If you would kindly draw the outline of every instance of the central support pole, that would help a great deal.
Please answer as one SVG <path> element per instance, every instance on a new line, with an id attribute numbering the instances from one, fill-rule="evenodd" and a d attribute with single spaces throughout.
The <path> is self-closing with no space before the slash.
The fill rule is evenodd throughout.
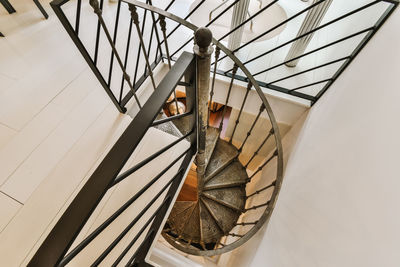
<path id="1" fill-rule="evenodd" d="M 206 164 L 206 154 L 205 156 L 206 140 L 207 121 L 208 113 L 208 100 L 210 84 L 210 76 L 211 56 L 213 52 L 213 47 L 210 46 L 212 39 L 212 33 L 208 28 L 202 27 L 195 32 L 195 38 L 194 52 L 196 56 L 196 83 L 198 99 L 198 152 L 196 158 L 197 170 L 199 186 L 204 177 Z"/>

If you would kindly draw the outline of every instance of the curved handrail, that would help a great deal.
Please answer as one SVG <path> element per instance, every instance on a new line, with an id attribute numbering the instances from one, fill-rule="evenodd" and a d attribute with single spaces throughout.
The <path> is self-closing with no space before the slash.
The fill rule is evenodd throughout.
<path id="1" fill-rule="evenodd" d="M 246 76 L 249 82 L 251 82 L 260 98 L 261 99 L 268 114 L 274 133 L 277 157 L 277 172 L 275 186 L 271 198 L 267 207 L 255 226 L 241 238 L 224 247 L 209 251 L 197 251 L 191 250 L 184 246 L 180 246 L 181 250 L 195 255 L 208 256 L 225 253 L 238 247 L 247 241 L 266 223 L 268 223 L 273 210 L 276 204 L 277 198 L 282 184 L 283 176 L 283 151 L 279 129 L 274 115 L 268 101 L 257 82 L 246 67 L 243 64 L 229 49 L 213 37 L 212 43 L 223 51 L 242 71 Z M 196 31 L 199 27 L 175 15 L 156 7 L 134 0 L 122 0 L 122 2 L 139 7 L 152 12 L 156 13 L 174 21 L 194 31 Z"/>

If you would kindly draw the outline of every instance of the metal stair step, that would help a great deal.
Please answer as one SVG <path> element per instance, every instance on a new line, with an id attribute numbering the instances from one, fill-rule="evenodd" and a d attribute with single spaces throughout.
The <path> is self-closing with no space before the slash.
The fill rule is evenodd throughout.
<path id="1" fill-rule="evenodd" d="M 185 225 L 184 229 L 181 235 L 184 239 L 191 243 L 193 242 L 198 243 L 200 243 L 201 239 L 200 228 L 200 215 L 199 204 L 197 201 L 197 203 L 192 211 L 191 215 L 186 222 Z"/>
<path id="2" fill-rule="evenodd" d="M 190 116 L 186 116 L 178 119 L 173 120 L 172 122 L 180 132 L 183 136 L 184 135 L 190 132 L 190 121 L 191 117 Z"/>
<path id="3" fill-rule="evenodd" d="M 179 235 L 183 232 L 185 225 L 186 221 L 188 220 L 191 215 L 196 203 L 197 202 L 187 201 L 180 201 L 175 203 L 171 211 L 171 215 L 173 215 L 168 218 L 168 225 L 169 223 L 171 229 L 175 234 Z"/>
<path id="4" fill-rule="evenodd" d="M 230 188 L 232 187 L 241 186 L 247 183 L 248 176 L 246 171 L 243 167 L 241 163 L 237 161 L 234 161 L 227 166 L 219 173 L 207 181 L 203 189 L 203 191 L 211 190 L 216 189 Z"/>
<path id="5" fill-rule="evenodd" d="M 166 229 L 165 236 L 180 243 L 184 247 L 192 246 L 198 249 L 207 249 L 211 248 L 217 244 L 223 236 L 228 234 L 236 224 L 245 207 L 246 195 L 245 186 L 248 180 L 248 176 L 246 170 L 237 159 L 238 151 L 236 147 L 226 141 L 219 138 L 219 131 L 217 128 L 209 127 L 206 134 L 206 174 L 204 179 L 201 183 L 198 195 L 197 202 L 186 201 L 181 204 L 178 201 L 171 212 L 169 222 L 170 229 Z M 179 119 L 177 125 L 184 135 L 184 126 L 188 124 Z"/>
<path id="6" fill-rule="evenodd" d="M 201 201 L 199 202 L 200 210 L 200 220 L 201 238 L 204 243 L 215 243 L 219 242 L 220 239 L 223 234 L 219 226 L 218 226 L 216 221 L 215 221 L 210 213 Z"/>
<path id="7" fill-rule="evenodd" d="M 205 192 L 202 192 L 202 196 L 204 196 L 221 204 L 225 206 L 240 212 L 244 210 L 246 197 L 245 187 L 232 187 L 234 188 L 229 188 L 209 190 Z"/>
<path id="8" fill-rule="evenodd" d="M 212 127 L 208 127 L 207 129 L 206 136 L 206 147 L 205 151 L 206 155 L 206 169 L 207 167 L 207 166 L 210 161 L 212 155 L 216 146 L 217 142 L 219 138 L 220 131 L 216 128 Z"/>
<path id="9" fill-rule="evenodd" d="M 210 160 L 207 166 L 205 177 L 206 177 L 205 182 L 209 181 L 210 179 L 220 172 L 227 166 L 236 158 L 238 154 L 238 150 L 232 145 L 228 143 L 228 142 L 221 139 L 218 139 L 217 143 L 213 152 Z"/>
<path id="10" fill-rule="evenodd" d="M 225 235 L 229 233 L 236 224 L 237 221 L 241 213 L 237 211 L 231 209 L 214 201 L 207 198 L 201 198 L 201 200 L 214 219 L 217 223 L 219 227 Z"/>
<path id="11" fill-rule="evenodd" d="M 174 124 L 170 121 L 154 126 L 154 127 L 162 131 L 173 135 L 177 137 L 181 137 L 182 135 L 182 134 Z M 166 114 L 163 112 L 157 116 L 157 120 L 163 119 L 167 118 Z"/>

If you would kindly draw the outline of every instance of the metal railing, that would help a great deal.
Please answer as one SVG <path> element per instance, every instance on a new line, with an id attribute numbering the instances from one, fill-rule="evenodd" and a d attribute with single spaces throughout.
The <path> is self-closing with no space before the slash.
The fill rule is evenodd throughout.
<path id="1" fill-rule="evenodd" d="M 271 90 L 286 94 L 309 101 L 312 104 L 316 103 L 366 45 L 398 6 L 399 1 L 395 0 L 382 0 L 372 1 L 357 7 L 343 14 L 339 14 L 332 19 L 318 26 L 303 34 L 299 35 L 281 43 L 277 43 L 272 49 L 257 48 L 257 55 L 250 58 L 244 58 L 240 55 L 242 51 L 247 53 L 251 46 L 262 38 L 276 30 L 280 29 L 289 23 L 295 23 L 296 20 L 329 0 L 319 0 L 278 23 L 274 26 L 265 30 L 250 40 L 242 44 L 231 52 L 238 56 L 246 67 L 251 63 L 257 63 L 266 66 L 263 70 L 257 67 L 255 71 L 250 71 L 252 75 L 256 77 L 259 86 Z M 274 53 L 278 54 L 286 49 L 295 42 L 308 38 L 317 33 L 327 30 L 332 30 L 328 27 L 341 23 L 346 20 L 348 21 L 353 18 L 358 19 L 357 15 L 362 14 L 366 11 L 375 9 L 382 4 L 386 5 L 384 10 L 376 21 L 374 18 L 368 19 L 369 26 L 351 33 L 341 32 L 336 29 L 340 36 L 335 40 L 287 60 L 283 56 L 280 62 L 269 66 L 265 62 L 265 57 Z M 326 62 L 321 62 L 308 68 L 295 68 L 296 72 L 277 79 L 269 80 L 260 78 L 260 75 L 268 73 L 280 67 L 286 67 L 286 64 L 329 49 L 337 46 L 347 41 L 352 40 L 361 36 L 362 38 L 350 54 L 340 56 L 340 58 L 333 58 Z M 317 70 L 321 70 L 341 62 L 332 76 L 319 80 L 289 88 L 285 87 L 281 82 L 290 80 Z M 233 29 L 229 30 L 217 40 L 222 42 L 231 36 L 233 33 L 270 9 L 274 6 L 280 4 L 280 0 L 276 0 L 271 2 Z M 244 75 L 232 75 L 233 67 L 227 70 L 217 69 L 217 75 L 230 77 L 234 76 L 236 80 L 244 82 L 248 81 Z M 217 17 L 209 22 L 206 26 L 212 26 L 217 20 L 217 19 L 234 7 L 235 1 L 220 13 Z M 174 51 L 170 56 L 175 56 L 184 51 L 186 46 L 192 39 L 191 37 Z M 301 89 L 308 88 L 319 84 L 323 86 L 314 94 L 301 92 Z M 229 57 L 224 54 L 215 61 L 220 62 Z"/>
<path id="2" fill-rule="evenodd" d="M 15 9 L 8 0 L 0 0 L 0 4 L 4 7 L 9 14 L 11 14 L 17 12 Z M 47 18 L 49 17 L 47 13 L 39 1 L 40 0 L 33 0 L 34 3 L 40 11 L 45 19 L 49 19 Z M 1 31 L 0 33 L 0 37 L 4 37 L 4 35 Z"/>
<path id="3" fill-rule="evenodd" d="M 0 2 L 10 15 L 11 14 L 17 12 L 8 0 L 0 0 Z M 47 13 L 39 1 L 40 0 L 33 0 L 34 3 L 40 11 L 46 20 L 49 17 Z"/>
<path id="4" fill-rule="evenodd" d="M 243 64 L 247 65 L 252 62 L 260 61 L 264 57 L 281 49 L 284 49 L 295 42 L 309 37 L 318 32 L 322 31 L 330 26 L 350 18 L 368 9 L 372 9 L 382 3 L 386 3 L 387 7 L 376 22 L 371 21 L 371 26 L 357 31 L 350 34 L 343 33 L 342 36 L 334 41 L 292 58 L 285 61 L 283 57 L 281 62 L 252 73 L 254 77 L 271 71 L 292 62 L 316 53 L 356 37 L 364 34 L 363 38 L 349 55 L 336 59 L 321 64 L 275 80 L 267 81 L 262 81 L 258 80 L 259 86 L 308 100 L 313 104 L 322 96 L 365 46 L 384 23 L 398 5 L 398 0 L 377 0 L 366 4 L 356 8 L 325 23 L 314 28 L 307 32 L 280 44 L 276 45 L 271 49 L 264 51 L 259 51 L 258 55 L 244 61 Z M 342 61 L 342 64 L 331 77 L 321 80 L 306 84 L 293 88 L 287 88 L 275 84 L 331 65 Z M 249 41 L 242 44 L 231 52 L 238 53 L 264 36 L 276 30 L 307 12 L 309 12 L 328 1 L 329 0 L 321 0 L 314 3 L 277 24 L 273 27 L 258 35 Z M 313 86 L 318 84 L 324 84 L 324 85 L 315 96 L 299 92 L 299 90 L 305 88 Z M 257 13 L 230 31 L 218 40 L 221 41 L 235 31 L 247 23 L 253 18 L 261 13 Z M 231 77 L 233 68 L 225 71 L 220 71 L 219 74 Z M 277 0 L 272 2 L 261 10 L 262 12 L 279 3 Z M 246 77 L 238 77 L 239 80 L 246 81 Z M 217 60 L 220 61 L 227 57 L 227 54 Z"/>
<path id="5" fill-rule="evenodd" d="M 28 266 L 65 266 L 81 253 L 84 253 L 84 249 L 99 236 L 130 207 L 136 204 L 143 195 L 150 190 L 154 193 L 152 197 L 140 211 L 92 263 L 92 267 L 99 265 L 120 242 L 133 227 L 141 227 L 134 237 L 114 261 L 113 266 L 119 265 L 122 259 L 132 255 L 126 255 L 141 236 L 145 234 L 147 242 L 142 242 L 136 252 L 142 255 L 140 251 L 149 249 L 150 241 L 161 227 L 168 210 L 176 196 L 179 186 L 184 178 L 187 171 L 197 150 L 197 130 L 196 85 L 195 58 L 193 54 L 185 52 L 172 67 L 170 72 L 165 76 L 149 99 L 118 140 L 73 200 L 30 261 Z M 132 179 L 132 175 L 152 162 L 156 161 L 162 154 L 186 140 L 190 140 L 190 146 L 169 162 L 162 171 L 152 178 L 144 177 L 148 182 L 111 215 L 74 247 L 70 248 L 77 237 L 107 192 L 126 179 Z M 171 121 L 187 115 L 190 119 L 189 132 L 128 169 L 121 171 L 138 146 L 150 127 Z M 156 120 L 165 102 L 183 77 L 186 82 L 186 101 L 189 112 L 168 119 Z M 178 171 L 168 177 L 168 182 L 160 184 L 160 179 L 166 176 L 168 171 L 175 166 L 179 166 Z M 153 187 L 158 184 L 163 188 L 158 191 Z M 155 203 L 161 199 L 162 203 L 157 207 Z M 157 209 L 153 213 L 149 211 L 152 207 Z M 132 260 L 128 260 L 129 265 Z M 147 221 L 142 224 L 143 220 Z"/>
<path id="6" fill-rule="evenodd" d="M 384 23 L 398 5 L 398 0 L 384 0 L 368 1 L 342 14 L 338 14 L 314 28 L 297 36 L 295 31 L 292 38 L 277 42 L 271 49 L 269 44 L 257 49 L 257 55 L 249 57 L 246 56 L 254 43 L 259 41 L 269 34 L 290 24 L 298 24 L 298 20 L 330 0 L 318 0 L 309 5 L 262 32 L 257 32 L 255 37 L 243 43 L 237 48 L 232 51 L 248 68 L 260 87 L 307 101 L 313 105 L 322 96 L 365 46 Z M 130 18 L 128 22 L 121 15 L 121 5 L 123 1 L 118 2 L 115 10 L 103 9 L 104 0 L 96 1 L 91 0 L 92 6 L 97 4 L 96 13 L 98 17 L 100 13 L 114 12 L 109 22 L 114 24 L 113 30 L 108 29 L 104 22 L 99 18 L 96 28 L 91 31 L 95 34 L 94 43 L 85 43 L 80 37 L 82 9 L 82 0 L 76 0 L 75 18 L 69 20 L 59 7 L 70 0 L 57 0 L 52 2 L 53 8 L 74 42 L 114 103 L 121 112 L 125 112 L 125 106 L 133 96 L 140 106 L 141 104 L 136 95 L 139 88 L 149 76 L 154 81 L 152 72 L 158 64 L 166 59 L 174 60 L 181 52 L 191 48 L 188 44 L 193 41 L 193 37 L 183 42 L 179 33 L 180 23 L 170 29 L 157 25 L 163 22 L 163 17 L 156 18 L 145 9 L 141 21 L 135 21 Z M 350 32 L 339 29 L 332 29 L 338 33 L 338 38 L 285 61 L 285 56 L 280 56 L 281 60 L 269 65 L 264 61 L 267 56 L 279 55 L 282 51 L 286 51 L 291 45 L 321 32 L 326 33 L 331 27 L 345 22 L 347 27 L 351 27 L 351 19 L 357 20 L 366 12 L 384 9 L 377 20 L 372 16 L 365 15 L 366 27 Z M 358 42 L 353 51 L 348 54 L 336 57 L 334 52 L 327 61 L 319 60 L 314 65 L 297 67 L 288 72 L 284 70 L 289 68 L 285 65 L 338 47 L 346 42 Z M 232 34 L 280 4 L 281 0 L 273 0 L 234 28 L 219 36 L 218 41 L 224 43 Z M 334 74 L 326 77 L 311 79 L 309 83 L 299 84 L 303 82 L 298 79 L 319 71 L 327 70 L 335 68 Z M 231 2 L 208 22 L 204 27 L 211 27 L 220 21 L 222 16 L 233 9 L 238 0 Z M 190 9 L 184 19 L 189 20 L 208 2 L 201 1 Z M 110 55 L 107 67 L 102 68 L 98 66 L 99 53 L 103 57 L 105 52 Z M 219 63 L 216 75 L 221 76 L 232 77 L 232 69 L 223 69 Z M 270 78 L 261 76 L 279 70 L 288 75 Z M 243 73 L 237 73 L 234 77 L 237 82 L 244 82 L 248 81 Z M 131 51 L 131 41 L 136 38 L 141 40 L 136 51 Z M 166 40 L 173 40 L 175 49 L 167 54 Z M 105 40 L 109 46 L 106 52 L 100 51 L 99 44 Z M 171 0 L 163 9 L 167 11 L 175 6 L 175 0 Z M 133 65 L 128 66 L 128 58 L 135 54 L 135 61 Z M 117 50 L 117 41 L 124 44 L 125 49 Z M 216 61 L 220 62 L 229 58 L 225 53 Z M 124 34 L 121 33 L 121 25 L 129 25 L 129 29 L 125 29 Z M 318 86 L 314 93 L 303 90 Z M 293 87 L 287 87 L 287 83 L 292 82 L 297 85 Z M 145 3 L 152 5 L 152 0 L 146 0 Z M 250 64 L 256 64 L 257 68 L 253 69 Z M 113 78 L 120 75 L 121 79 Z"/>

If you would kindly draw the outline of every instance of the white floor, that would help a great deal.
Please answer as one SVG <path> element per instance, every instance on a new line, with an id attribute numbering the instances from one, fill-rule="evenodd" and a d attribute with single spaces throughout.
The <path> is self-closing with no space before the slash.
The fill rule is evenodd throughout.
<path id="1" fill-rule="evenodd" d="M 0 39 L 0 266 L 14 266 L 25 265 L 34 252 L 78 190 L 126 127 L 133 119 L 129 116 L 118 112 L 67 35 L 48 5 L 48 1 L 41 1 L 50 15 L 49 20 L 44 20 L 32 1 L 11 1 L 18 12 L 9 16 L 4 10 L 0 11 L 0 30 L 7 36 Z M 138 188 L 137 178 L 131 177 L 130 186 L 117 186 L 115 190 L 110 191 L 79 238 L 83 238 L 89 230 L 96 226 L 132 194 L 134 188 Z M 146 136 L 130 161 L 130 166 L 176 139 L 152 128 Z M 145 168 L 133 176 L 152 178 L 165 167 L 159 161 Z M 188 145 L 184 142 L 172 150 L 164 154 L 159 158 L 176 158 Z M 86 266 L 89 261 L 93 261 L 94 253 L 89 258 L 85 252 L 82 257 L 76 259 L 73 266 Z M 151 193 L 123 215 L 137 214 L 137 208 L 148 202 Z M 119 252 L 135 234 L 136 229 L 129 233 L 118 248 Z M 161 186 L 179 165 L 175 165 L 164 177 L 157 187 Z M 122 219 L 110 231 L 118 231 L 127 220 Z M 104 234 L 110 238 L 116 237 L 109 232 Z M 93 251 L 93 245 L 85 251 Z M 141 98 L 148 98 L 147 92 Z M 142 185 L 147 179 L 140 179 Z M 96 249 L 101 247 L 97 242 Z"/>

